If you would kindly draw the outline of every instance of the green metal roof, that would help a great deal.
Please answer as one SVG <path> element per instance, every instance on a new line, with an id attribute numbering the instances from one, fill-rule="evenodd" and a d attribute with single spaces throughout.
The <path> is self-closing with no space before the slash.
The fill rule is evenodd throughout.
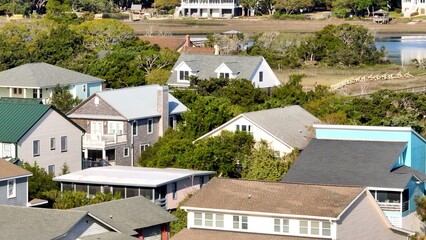
<path id="1" fill-rule="evenodd" d="M 51 108 L 51 105 L 46 105 L 31 103 L 27 103 L 7 101 L 0 101 L 0 142 L 17 143 L 23 135 Z"/>

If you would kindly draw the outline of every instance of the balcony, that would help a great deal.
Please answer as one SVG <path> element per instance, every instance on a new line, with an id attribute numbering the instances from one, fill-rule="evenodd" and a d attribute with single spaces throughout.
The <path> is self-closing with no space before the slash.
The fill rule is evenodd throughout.
<path id="1" fill-rule="evenodd" d="M 382 211 L 399 212 L 401 212 L 401 204 L 399 203 L 378 202 L 379 207 L 383 210 Z"/>
<path id="2" fill-rule="evenodd" d="M 125 134 L 121 135 L 118 135 L 114 134 L 110 135 L 90 134 L 86 133 L 84 136 L 83 141 L 83 148 L 95 148 L 102 149 L 106 147 L 107 146 L 115 145 L 116 144 L 123 143 L 127 142 L 127 137 Z"/>
<path id="3" fill-rule="evenodd" d="M 154 200 L 154 203 L 161 207 L 162 208 L 166 210 L 167 210 L 167 198 L 160 198 L 162 199 L 158 199 Z"/>

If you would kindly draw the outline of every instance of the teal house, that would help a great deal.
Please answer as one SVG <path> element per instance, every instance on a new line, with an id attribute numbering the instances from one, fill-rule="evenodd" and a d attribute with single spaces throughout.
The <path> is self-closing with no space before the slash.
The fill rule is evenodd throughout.
<path id="1" fill-rule="evenodd" d="M 409 127 L 380 127 L 336 125 L 314 125 L 316 135 L 301 154 L 295 164 L 283 179 L 282 181 L 340 185 L 359 185 L 367 187 L 374 198 L 389 220 L 394 226 L 403 228 L 408 230 L 419 231 L 422 224 L 416 215 L 415 197 L 424 197 L 426 174 L 426 140 L 420 135 Z"/>

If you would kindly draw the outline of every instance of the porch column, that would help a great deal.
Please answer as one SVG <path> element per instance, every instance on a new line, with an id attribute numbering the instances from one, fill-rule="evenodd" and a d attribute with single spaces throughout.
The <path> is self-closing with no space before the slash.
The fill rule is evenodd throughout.
<path id="1" fill-rule="evenodd" d="M 37 96 L 38 100 L 40 97 L 40 93 L 41 89 L 37 89 Z"/>
<path id="2" fill-rule="evenodd" d="M 13 89 L 11 88 L 9 88 L 9 97 L 12 97 L 13 93 Z"/>
<path id="3" fill-rule="evenodd" d="M 27 98 L 27 89 L 25 88 L 24 87 L 23 92 L 24 98 Z"/>
<path id="4" fill-rule="evenodd" d="M 400 207 L 400 211 L 402 214 L 403 204 L 403 192 L 400 192 L 400 204 L 401 202 Z"/>
<path id="5" fill-rule="evenodd" d="M 86 159 L 88 159 L 88 149 L 83 149 L 84 157 Z"/>
<path id="6" fill-rule="evenodd" d="M 152 191 L 152 202 L 156 201 L 155 200 L 155 188 L 153 188 Z"/>
<path id="7" fill-rule="evenodd" d="M 104 149 L 102 149 L 102 158 L 103 160 L 107 160 L 106 157 L 106 150 Z"/>

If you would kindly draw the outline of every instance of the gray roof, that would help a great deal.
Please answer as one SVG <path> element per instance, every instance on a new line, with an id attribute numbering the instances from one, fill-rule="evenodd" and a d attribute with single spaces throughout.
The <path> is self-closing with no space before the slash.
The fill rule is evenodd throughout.
<path id="1" fill-rule="evenodd" d="M 0 211 L 1 215 L 0 220 L 0 224 L 1 228 L 0 233 L 0 239 L 21 239 L 44 240 L 56 238 L 65 234 L 79 221 L 88 213 L 86 211 L 62 210 L 38 208 L 33 208 L 13 206 L 0 205 Z"/>
<path id="2" fill-rule="evenodd" d="M 283 179 L 283 181 L 290 182 L 315 183 L 320 184 L 359 185 L 370 187 L 395 188 L 401 189 L 405 188 L 409 180 L 415 175 L 419 178 L 424 178 L 424 175 L 406 166 L 392 171 L 395 163 L 407 145 L 406 142 L 363 141 L 337 140 L 332 140 L 312 139 L 308 145 Z"/>
<path id="3" fill-rule="evenodd" d="M 224 63 L 234 72 L 241 72 L 237 77 L 252 80 L 253 75 L 262 62 L 264 60 L 262 56 L 248 56 L 226 55 L 199 55 L 181 54 L 174 66 L 171 76 L 169 77 L 168 84 L 171 85 L 181 86 L 190 84 L 183 84 L 177 82 L 177 73 L 174 69 L 183 62 L 187 63 L 187 64 L 193 71 L 197 71 L 197 76 L 201 79 L 216 78 L 217 74 L 215 71 L 220 65 Z"/>
<path id="4" fill-rule="evenodd" d="M 98 204 L 75 208 L 75 210 L 80 210 L 89 212 L 89 214 L 94 216 L 104 222 L 121 232 L 125 234 L 132 235 L 137 233 L 135 230 L 139 229 L 171 222 L 177 220 L 175 217 L 160 207 L 144 197 L 141 196 L 135 197 L 111 201 Z"/>
<path id="5" fill-rule="evenodd" d="M 97 92 L 88 99 L 85 102 L 94 97 L 98 96 L 106 102 L 124 117 L 128 120 L 138 119 L 161 116 L 161 114 L 157 108 L 157 92 L 168 86 L 150 85 L 112 90 Z M 169 105 L 169 114 L 179 114 L 186 111 L 187 107 L 174 97 L 168 93 Z M 89 117 L 93 115 L 72 114 L 73 111 L 79 107 L 76 107 L 71 113 L 68 117 L 73 118 Z"/>
<path id="6" fill-rule="evenodd" d="M 281 108 L 277 108 L 246 113 L 241 114 L 277 138 L 294 148 L 302 149 L 305 148 L 308 143 L 311 134 L 312 125 L 320 122 L 320 120 L 298 105 L 294 105 Z"/>
<path id="7" fill-rule="evenodd" d="M 103 233 L 92 235 L 81 237 L 78 238 L 81 240 L 136 240 L 136 238 L 122 233 L 114 232 L 107 232 Z"/>
<path id="8" fill-rule="evenodd" d="M 45 63 L 29 63 L 4 71 L 0 72 L 0 87 L 20 87 L 37 88 L 52 87 L 57 84 L 64 85 L 69 85 L 81 83 L 102 82 L 106 80 L 95 77 L 70 70 L 49 64 Z"/>

